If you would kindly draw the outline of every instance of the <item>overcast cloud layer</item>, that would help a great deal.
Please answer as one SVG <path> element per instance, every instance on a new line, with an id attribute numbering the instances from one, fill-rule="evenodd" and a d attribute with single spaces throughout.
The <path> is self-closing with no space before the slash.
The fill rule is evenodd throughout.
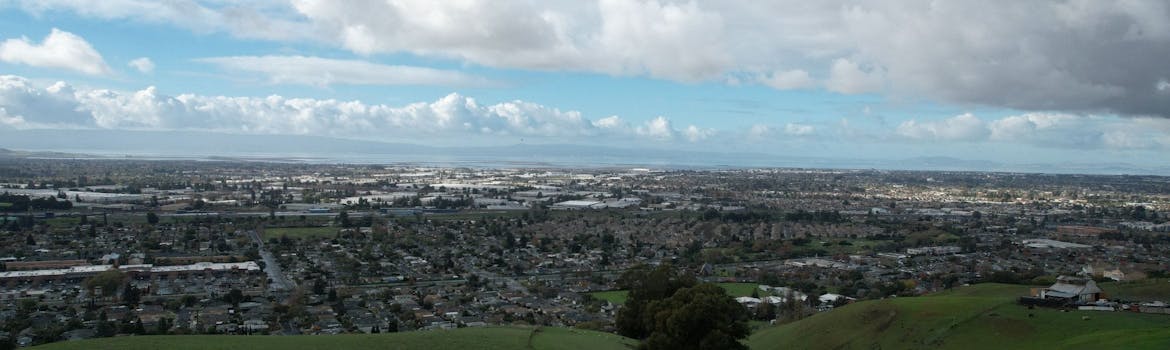
<path id="1" fill-rule="evenodd" d="M 367 56 L 401 53 L 448 59 L 491 67 L 594 72 L 622 76 L 644 76 L 685 82 L 720 81 L 756 83 L 780 89 L 822 88 L 847 94 L 874 92 L 901 98 L 925 98 L 944 102 L 1042 111 L 1057 110 L 1076 114 L 1115 113 L 1124 115 L 1170 117 L 1170 3 L 1156 0 L 1103 1 L 1089 0 L 1051 1 L 749 1 L 446 1 L 400 0 L 345 2 L 321 0 L 227 2 L 122 0 L 94 2 L 65 0 L 9 0 L 9 5 L 43 16 L 61 10 L 100 19 L 121 19 L 171 25 L 201 33 L 228 33 L 237 37 L 290 42 L 312 40 Z M 97 65 L 86 72 L 101 73 L 104 69 Z"/>

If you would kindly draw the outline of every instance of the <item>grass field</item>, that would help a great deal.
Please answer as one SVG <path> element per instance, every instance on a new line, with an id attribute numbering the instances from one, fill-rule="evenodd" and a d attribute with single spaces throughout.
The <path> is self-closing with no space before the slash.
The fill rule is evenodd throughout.
<path id="1" fill-rule="evenodd" d="M 335 227 L 293 227 L 291 228 L 267 228 L 264 232 L 264 238 L 277 238 L 282 236 L 286 236 L 290 238 L 330 238 L 335 237 L 339 229 Z"/>
<path id="2" fill-rule="evenodd" d="M 1123 349 L 1170 349 L 1170 316 L 1118 312 L 1063 311 L 1040 308 L 1030 310 L 1015 303 L 1016 298 L 1028 292 L 1028 286 L 984 284 L 966 287 L 930 296 L 859 302 L 794 323 L 763 329 L 752 335 L 747 342 L 753 349 L 1040 349 L 1094 348 Z"/>
<path id="3" fill-rule="evenodd" d="M 1114 282 L 1101 283 L 1100 288 L 1112 299 L 1121 299 L 1135 301 L 1159 301 L 1170 302 L 1170 279 L 1162 278 L 1148 279 L 1136 281 Z"/>
<path id="4" fill-rule="evenodd" d="M 43 345 L 35 348 L 51 350 L 96 349 L 166 349 L 179 350 L 192 349 L 307 350 L 314 349 L 329 350 L 352 349 L 548 349 L 552 350 L 603 349 L 628 349 L 637 344 L 634 340 L 607 333 L 565 328 L 546 327 L 540 328 L 516 327 L 489 327 L 485 328 L 467 328 L 445 331 L 431 331 L 379 334 L 316 336 L 145 336 L 106 338 L 72 342 L 60 342 Z"/>
<path id="5" fill-rule="evenodd" d="M 626 301 L 628 292 L 625 290 L 616 290 L 612 291 L 606 291 L 589 293 L 596 299 L 608 301 L 614 304 L 624 304 Z"/>
<path id="6" fill-rule="evenodd" d="M 718 283 L 728 294 L 734 297 L 749 296 L 757 289 L 759 285 L 755 283 Z M 615 290 L 611 291 L 603 291 L 590 293 L 594 298 L 608 301 L 615 304 L 624 304 L 627 299 L 627 291 L 623 290 Z"/>

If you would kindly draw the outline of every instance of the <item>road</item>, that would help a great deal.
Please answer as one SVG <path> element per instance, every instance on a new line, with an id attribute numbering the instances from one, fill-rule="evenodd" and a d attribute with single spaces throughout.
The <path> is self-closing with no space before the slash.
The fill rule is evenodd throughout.
<path id="1" fill-rule="evenodd" d="M 271 253 L 266 250 L 263 240 L 256 231 L 247 231 L 250 238 L 257 244 L 259 253 L 265 263 L 265 270 L 272 282 L 268 288 L 278 291 L 292 291 L 297 285 L 283 273 L 279 263 Z"/>

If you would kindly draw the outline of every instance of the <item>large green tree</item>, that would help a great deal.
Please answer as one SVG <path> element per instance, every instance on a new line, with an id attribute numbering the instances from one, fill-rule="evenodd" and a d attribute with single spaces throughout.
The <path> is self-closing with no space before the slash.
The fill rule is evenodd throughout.
<path id="1" fill-rule="evenodd" d="M 675 350 L 698 349 L 748 349 L 737 340 L 744 338 L 751 333 L 746 322 L 748 313 L 746 309 L 727 294 L 725 290 L 715 284 L 705 283 L 693 287 L 680 289 L 667 299 L 652 301 L 646 305 L 644 312 L 645 327 L 650 330 L 649 336 L 639 347 L 643 349 L 666 349 Z"/>
<path id="2" fill-rule="evenodd" d="M 688 275 L 679 274 L 672 266 L 664 264 L 656 267 L 645 265 L 636 266 L 626 271 L 617 282 L 619 288 L 628 290 L 627 300 L 618 313 L 615 321 L 619 334 L 636 339 L 644 339 L 650 335 L 650 329 L 645 321 L 645 308 L 650 302 L 669 298 L 679 289 L 693 286 L 697 283 L 694 278 Z"/>
<path id="3" fill-rule="evenodd" d="M 83 282 L 83 287 L 92 292 L 95 288 L 100 287 L 102 288 L 103 296 L 113 296 L 115 292 L 127 282 L 127 275 L 122 271 L 115 269 L 111 269 L 99 273 L 89 278 Z"/>

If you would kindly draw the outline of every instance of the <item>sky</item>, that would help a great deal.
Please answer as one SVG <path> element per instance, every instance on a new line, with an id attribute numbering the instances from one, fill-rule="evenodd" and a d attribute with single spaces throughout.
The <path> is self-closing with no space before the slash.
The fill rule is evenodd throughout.
<path id="1" fill-rule="evenodd" d="M 230 134 L 306 135 L 370 141 L 464 147 L 527 144 L 601 145 L 611 147 L 894 160 L 915 157 L 943 157 L 1010 162 L 1170 164 L 1170 8 L 1166 1 L 910 1 L 892 0 L 858 1 L 602 1 L 200 0 L 0 0 L 0 131 L 79 129 L 213 132 Z"/>

